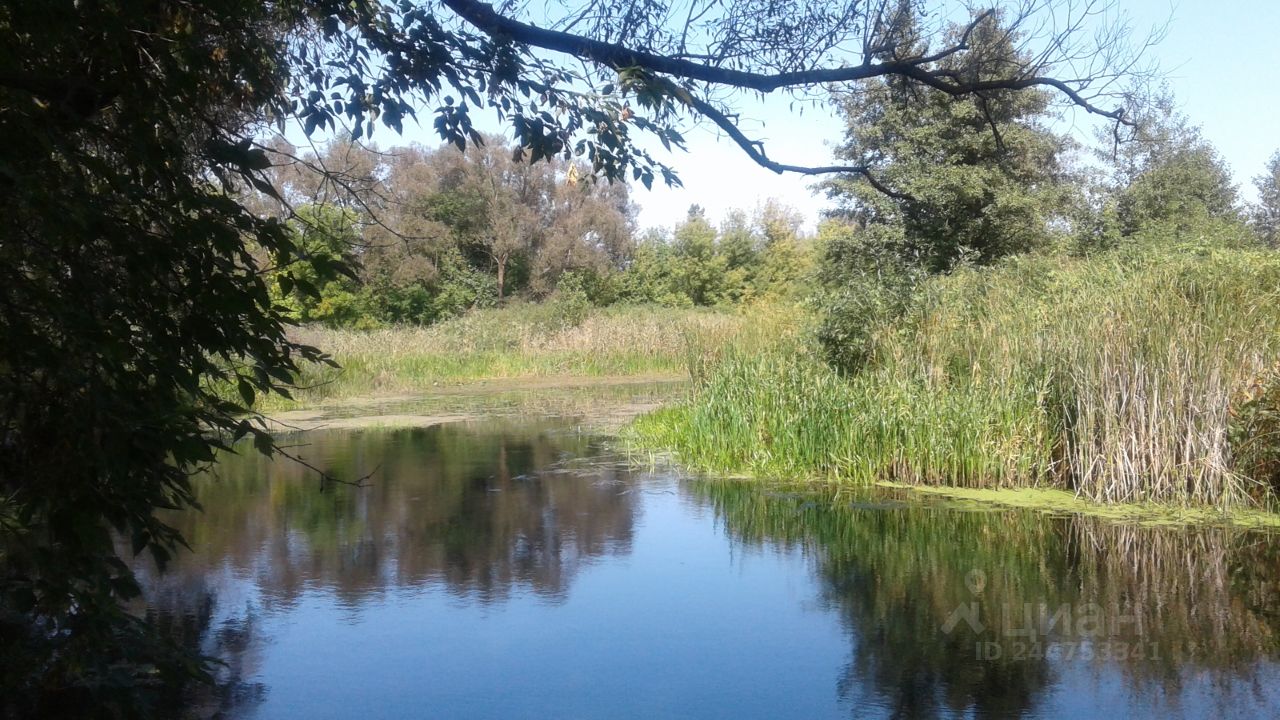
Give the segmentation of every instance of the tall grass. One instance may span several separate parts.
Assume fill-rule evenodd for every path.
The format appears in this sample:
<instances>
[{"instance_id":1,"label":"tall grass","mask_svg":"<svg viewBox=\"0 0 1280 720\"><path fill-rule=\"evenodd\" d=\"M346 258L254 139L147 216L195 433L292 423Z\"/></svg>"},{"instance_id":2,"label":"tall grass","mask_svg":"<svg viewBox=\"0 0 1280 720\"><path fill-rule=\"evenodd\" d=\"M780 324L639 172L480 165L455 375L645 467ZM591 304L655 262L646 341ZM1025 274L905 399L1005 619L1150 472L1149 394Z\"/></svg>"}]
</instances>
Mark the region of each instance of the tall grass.
<instances>
[{"instance_id":1,"label":"tall grass","mask_svg":"<svg viewBox=\"0 0 1280 720\"><path fill-rule=\"evenodd\" d=\"M1257 494L1252 478L1237 473L1230 441L1234 402L1245 387L1275 361L1280 320L1277 292L1280 287L1280 267L1272 256L1230 254L1215 258L1191 259L1156 266L1117 286L1107 303L1073 314L1063 330L1069 336L1089 338L1087 342L1061 343L1065 362L1066 412L1069 434L1065 463L1071 480L1082 493L1099 500L1120 501L1155 499L1230 505Z\"/></svg>"},{"instance_id":2,"label":"tall grass","mask_svg":"<svg viewBox=\"0 0 1280 720\"><path fill-rule=\"evenodd\" d=\"M711 346L725 343L744 325L742 316L728 312L641 306L595 309L562 307L554 303L539 304L517 304L498 309L477 310L457 319L426 327L399 327L371 330L338 330L315 327L297 328L293 338L331 353L341 367L336 369L321 365L307 366L297 381L304 389L294 394L299 404L309 404L330 398L376 394L407 394L428 390L437 384L475 380L561 376L670 375L683 374L688 364L689 337ZM285 402L275 399L276 407L285 407Z\"/></svg>"},{"instance_id":3,"label":"tall grass","mask_svg":"<svg viewBox=\"0 0 1280 720\"><path fill-rule=\"evenodd\" d=\"M1269 499L1274 491L1243 457L1239 410L1242 401L1264 395L1255 389L1280 354L1280 258L1269 252L1214 250L1109 255L1087 259L1024 257L995 268L963 270L929 282L909 315L875 330L868 365L851 377L840 377L812 355L803 339L794 336L767 348L738 348L725 352L689 402L640 420L633 430L640 443L674 448L687 462L715 471L766 474L818 473L867 482L881 479L978 487L1058 485L1098 501L1149 501L1226 506Z\"/></svg>"}]
</instances>

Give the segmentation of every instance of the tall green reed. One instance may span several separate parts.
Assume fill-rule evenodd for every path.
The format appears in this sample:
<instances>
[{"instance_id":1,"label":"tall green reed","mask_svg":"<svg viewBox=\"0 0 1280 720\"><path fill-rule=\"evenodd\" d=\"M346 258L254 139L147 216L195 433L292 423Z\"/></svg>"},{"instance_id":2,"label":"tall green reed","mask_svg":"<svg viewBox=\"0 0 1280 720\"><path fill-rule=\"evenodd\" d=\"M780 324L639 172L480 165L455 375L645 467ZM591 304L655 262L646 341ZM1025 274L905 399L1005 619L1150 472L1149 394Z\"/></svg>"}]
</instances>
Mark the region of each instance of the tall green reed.
<instances>
[{"instance_id":1,"label":"tall green reed","mask_svg":"<svg viewBox=\"0 0 1280 720\"><path fill-rule=\"evenodd\" d=\"M850 377L839 376L816 358L802 332L793 332L772 343L736 344L720 350L710 362L702 352L697 391L688 402L638 421L633 431L639 443L671 447L686 461L710 470L771 475L820 474L864 482L883 480L979 487L1060 486L1099 501L1150 501L1225 506L1269 500L1274 490L1238 459L1242 441L1237 410L1245 388L1254 402L1268 394L1255 388L1280 353L1280 259L1265 251L1214 250L1108 255L1086 259L1034 256L1015 259L995 268L967 269L928 282L909 314L873 332L868 364Z\"/></svg>"}]
</instances>

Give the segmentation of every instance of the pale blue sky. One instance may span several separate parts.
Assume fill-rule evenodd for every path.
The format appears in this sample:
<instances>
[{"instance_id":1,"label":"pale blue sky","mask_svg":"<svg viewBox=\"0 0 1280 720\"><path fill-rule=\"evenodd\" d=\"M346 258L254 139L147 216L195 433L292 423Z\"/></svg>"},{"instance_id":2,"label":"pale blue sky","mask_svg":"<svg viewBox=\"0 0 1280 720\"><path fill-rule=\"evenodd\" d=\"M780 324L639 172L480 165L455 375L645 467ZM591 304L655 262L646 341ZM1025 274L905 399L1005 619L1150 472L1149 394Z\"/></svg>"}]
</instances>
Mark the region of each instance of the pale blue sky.
<instances>
[{"instance_id":1,"label":"pale blue sky","mask_svg":"<svg viewBox=\"0 0 1280 720\"><path fill-rule=\"evenodd\" d=\"M1230 165L1245 199L1255 198L1251 178L1261 173L1267 158L1280 148L1280 21L1280 0L1186 0L1174 6L1166 0L1120 0L1121 9L1129 14L1138 33L1171 18L1166 38L1150 52L1168 76L1168 82L1186 114L1203 128L1204 135L1215 144ZM697 131L690 134L690 154L672 156L686 187L674 190L637 188L633 195L642 208L641 225L668 225L683 218L690 202L701 203L717 219L730 207L750 207L772 196L798 208L813 222L828 202L809 191L811 180L794 176L779 176L755 166L727 140L717 141L711 132ZM753 104L743 115L765 120L765 128L757 135L771 141L767 148L774 159L799 164L821 164L830 160L830 144L839 140L843 126L834 116L808 110L803 117L792 115L783 96L760 104Z\"/></svg>"},{"instance_id":2,"label":"pale blue sky","mask_svg":"<svg viewBox=\"0 0 1280 720\"><path fill-rule=\"evenodd\" d=\"M1166 0L1117 0L1139 33L1170 19L1166 39L1149 52L1168 76L1168 81L1184 112L1203 128L1204 136L1214 143L1230 165L1246 200L1254 197L1251 179L1260 173L1268 157L1280 147L1280 84L1275 79L1280 67L1280 0L1183 0L1175 5ZM687 134L689 153L676 152L664 158L678 170L685 187L671 190L656 185L651 192L636 184L632 195L641 208L640 226L670 225L683 218L690 203L700 203L716 221L731 207L750 208L773 197L803 212L811 226L827 203L809 190L812 179L791 175L778 176L754 164L728 139L719 139L708 129L693 129ZM745 97L740 104L745 128L751 136L768 141L767 150L772 159L794 164L827 164L831 159L831 145L840 139L843 124L828 112L810 107L801 116L788 108L790 98L778 94L762 102ZM406 140L436 144L428 131L406 129ZM659 146L654 153L661 158L665 154Z\"/></svg>"}]
</instances>

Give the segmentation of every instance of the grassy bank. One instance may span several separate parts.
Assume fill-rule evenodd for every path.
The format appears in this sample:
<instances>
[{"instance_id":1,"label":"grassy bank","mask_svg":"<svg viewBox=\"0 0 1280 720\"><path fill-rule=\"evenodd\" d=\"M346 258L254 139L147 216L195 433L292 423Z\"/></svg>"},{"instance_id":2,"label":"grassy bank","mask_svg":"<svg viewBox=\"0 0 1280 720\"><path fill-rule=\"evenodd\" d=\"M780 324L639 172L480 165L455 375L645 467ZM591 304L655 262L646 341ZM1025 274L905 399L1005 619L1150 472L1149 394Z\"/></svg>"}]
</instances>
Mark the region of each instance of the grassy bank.
<instances>
[{"instance_id":1,"label":"grassy bank","mask_svg":"<svg viewBox=\"0 0 1280 720\"><path fill-rule=\"evenodd\" d=\"M498 309L474 311L460 318L427 327L396 327L364 331L307 327L296 330L295 338L332 354L341 367L336 369L321 365L306 366L297 383L305 389L295 393L295 403L272 397L262 408L270 410L286 409L349 397L423 393L439 385L479 380L572 376L680 376L691 363L687 355L690 347L715 346L728 343L743 327L743 316L727 312L642 306L600 308L570 307L554 303L518 304Z\"/></svg>"},{"instance_id":2,"label":"grassy bank","mask_svg":"<svg viewBox=\"0 0 1280 720\"><path fill-rule=\"evenodd\" d=\"M1280 350L1280 259L1265 251L1168 249L1158 252L1109 253L1091 258L1023 257L994 268L964 270L928 281L908 314L874 330L867 365L849 377L839 376L815 356L801 331L767 349L730 347L701 378L691 400L639 419L630 432L636 444L673 449L683 462L711 471L781 476L820 475L866 483L881 481L987 489L1034 487L1065 489L1091 501L1234 507L1275 503L1277 411L1276 359Z\"/></svg>"}]
</instances>

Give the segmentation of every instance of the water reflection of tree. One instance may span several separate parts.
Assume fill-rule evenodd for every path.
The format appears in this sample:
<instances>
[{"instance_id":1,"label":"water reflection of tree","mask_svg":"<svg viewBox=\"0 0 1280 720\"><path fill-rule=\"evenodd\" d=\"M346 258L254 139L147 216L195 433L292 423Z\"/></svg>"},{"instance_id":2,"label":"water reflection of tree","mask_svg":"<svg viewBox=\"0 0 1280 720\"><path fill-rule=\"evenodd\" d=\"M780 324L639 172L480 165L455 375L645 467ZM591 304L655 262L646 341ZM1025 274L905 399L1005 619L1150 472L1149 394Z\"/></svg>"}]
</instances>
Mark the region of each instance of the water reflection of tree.
<instances>
[{"instance_id":1,"label":"water reflection of tree","mask_svg":"<svg viewBox=\"0 0 1280 720\"><path fill-rule=\"evenodd\" d=\"M593 557L628 550L636 511L633 494L621 492L632 478L621 466L607 464L577 469L564 465L566 458L588 455L589 438L572 434L541 432L526 425L446 425L423 429L310 434L298 453L339 477L356 477L379 468L369 488L321 487L307 470L287 461L272 462L251 454L223 459L217 481L202 485L198 496L205 512L175 519L195 550L176 568L177 573L206 575L223 565L252 574L269 602L291 603L307 588L327 588L353 606L383 590L434 583L482 602L498 602L519 586L554 600L562 597L578 568Z\"/></svg>"},{"instance_id":2,"label":"water reflection of tree","mask_svg":"<svg viewBox=\"0 0 1280 720\"><path fill-rule=\"evenodd\" d=\"M1058 622L1037 638L1043 648L1054 642L1082 647L1080 640L1145 650L1141 655L1090 661L1098 672L1122 672L1133 690L1176 701L1184 682L1204 674L1219 681L1248 677L1260 661L1280 653L1277 546L1253 534L1223 529L1179 530L1133 527L1084 518L1049 518L1022 512L961 512L915 505L892 509L766 493L747 485L714 483L696 486L696 493L711 499L732 534L742 541L799 544L811 549L828 600L849 626L853 651L838 692L856 709L872 703L896 717L930 717L955 713L997 718L1026 715L1055 680L1058 659L1032 656L1012 657L1016 643L1028 641L1009 632L1027 628L1021 610L1072 608L1072 622ZM983 622L980 631L960 620L949 633L942 630L955 611L975 602ZM1080 622L1082 608L1099 608L1109 624L1104 632ZM1237 700L1229 694L1249 683L1218 682L1218 702L1227 709Z\"/></svg>"},{"instance_id":3,"label":"water reflection of tree","mask_svg":"<svg viewBox=\"0 0 1280 720\"><path fill-rule=\"evenodd\" d=\"M132 611L145 616L151 627L161 636L187 652L213 660L204 664L211 681L201 682L188 675L162 679L151 697L151 717L220 718L239 714L250 709L264 698L267 690L261 683L252 680L261 661L260 651L263 640L257 633L257 615L251 611L241 612L240 608L222 606L210 578L184 574L155 574L153 567L139 567L139 579L148 590L145 603L139 599Z\"/></svg>"}]
</instances>

